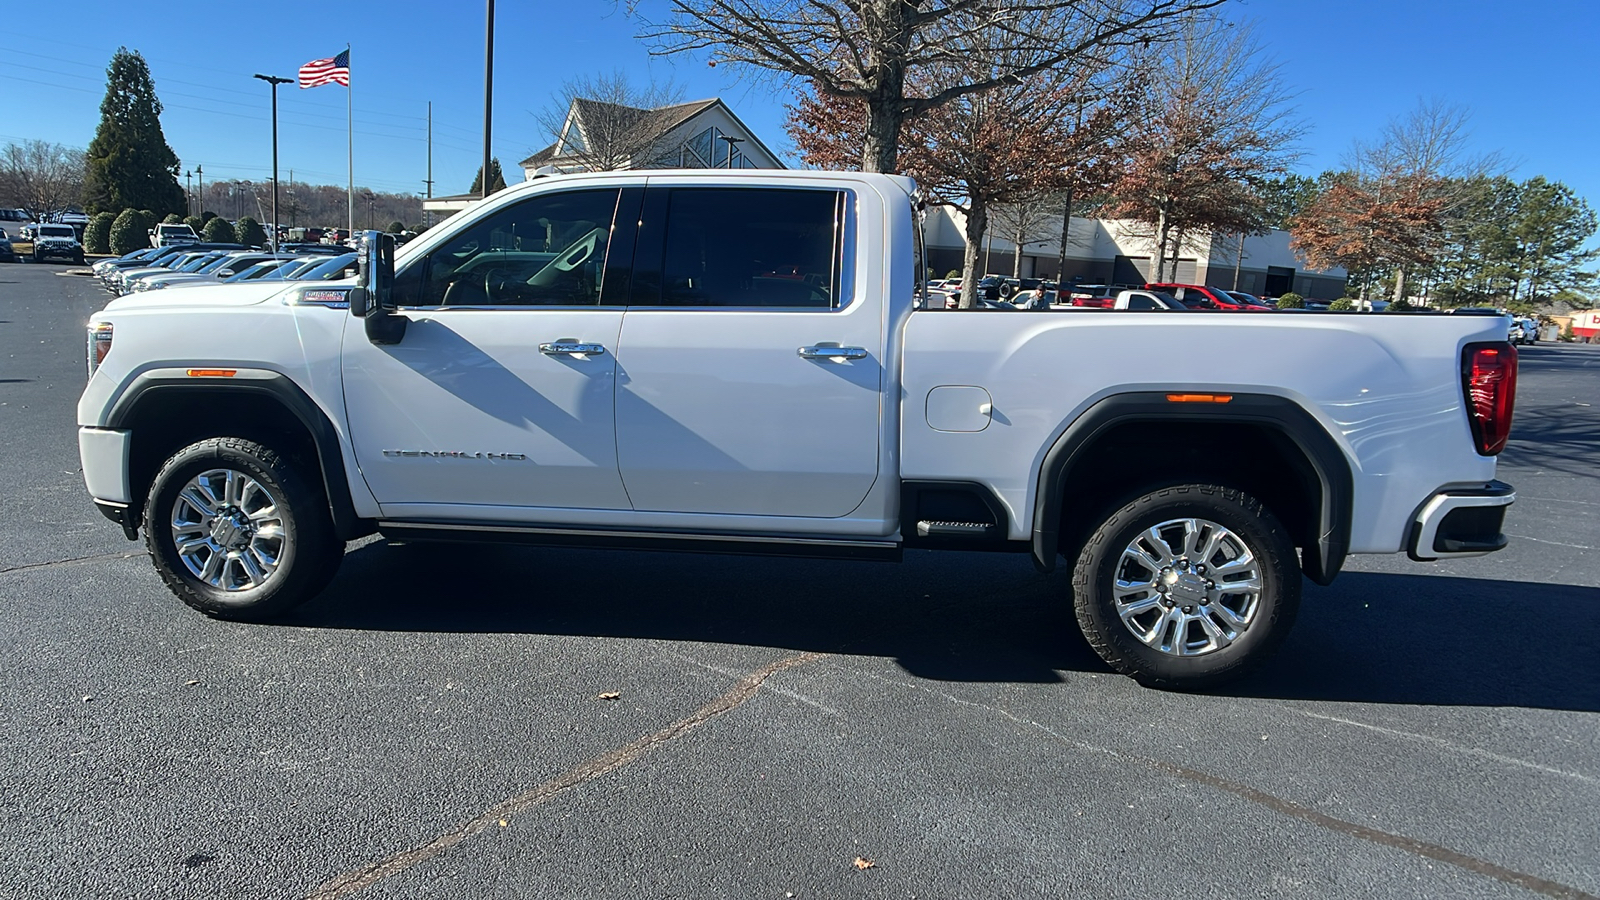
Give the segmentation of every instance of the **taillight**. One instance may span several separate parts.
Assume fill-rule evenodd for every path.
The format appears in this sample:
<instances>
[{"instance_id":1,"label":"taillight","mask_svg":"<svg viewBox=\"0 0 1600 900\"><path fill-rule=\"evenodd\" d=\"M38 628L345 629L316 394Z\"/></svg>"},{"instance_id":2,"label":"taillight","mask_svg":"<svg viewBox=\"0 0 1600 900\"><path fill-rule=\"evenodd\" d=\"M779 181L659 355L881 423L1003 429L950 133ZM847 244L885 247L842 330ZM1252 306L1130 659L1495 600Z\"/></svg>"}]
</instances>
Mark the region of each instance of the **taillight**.
<instances>
[{"instance_id":1,"label":"taillight","mask_svg":"<svg viewBox=\"0 0 1600 900\"><path fill-rule=\"evenodd\" d=\"M113 327L111 323L92 323L88 329L88 342L87 353L88 371L91 376L105 359L112 345L113 333Z\"/></svg>"},{"instance_id":2,"label":"taillight","mask_svg":"<svg viewBox=\"0 0 1600 900\"><path fill-rule=\"evenodd\" d=\"M1506 445L1511 428L1517 375L1518 357L1516 349L1507 342L1469 343L1462 352L1462 383L1469 421L1478 452L1485 456L1496 456Z\"/></svg>"}]
</instances>

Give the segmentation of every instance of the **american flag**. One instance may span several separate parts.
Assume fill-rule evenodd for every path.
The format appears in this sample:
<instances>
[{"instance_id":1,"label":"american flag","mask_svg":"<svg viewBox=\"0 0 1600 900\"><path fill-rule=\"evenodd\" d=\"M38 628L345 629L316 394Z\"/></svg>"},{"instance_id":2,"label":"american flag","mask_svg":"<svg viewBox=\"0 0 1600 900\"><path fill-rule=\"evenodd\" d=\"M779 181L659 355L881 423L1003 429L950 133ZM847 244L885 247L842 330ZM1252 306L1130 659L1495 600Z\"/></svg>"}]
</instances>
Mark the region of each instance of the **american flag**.
<instances>
[{"instance_id":1,"label":"american flag","mask_svg":"<svg viewBox=\"0 0 1600 900\"><path fill-rule=\"evenodd\" d=\"M347 49L334 57L313 60L301 66L298 73L300 89L311 88L333 83L337 83L348 87L350 83L349 60L350 51Z\"/></svg>"}]
</instances>

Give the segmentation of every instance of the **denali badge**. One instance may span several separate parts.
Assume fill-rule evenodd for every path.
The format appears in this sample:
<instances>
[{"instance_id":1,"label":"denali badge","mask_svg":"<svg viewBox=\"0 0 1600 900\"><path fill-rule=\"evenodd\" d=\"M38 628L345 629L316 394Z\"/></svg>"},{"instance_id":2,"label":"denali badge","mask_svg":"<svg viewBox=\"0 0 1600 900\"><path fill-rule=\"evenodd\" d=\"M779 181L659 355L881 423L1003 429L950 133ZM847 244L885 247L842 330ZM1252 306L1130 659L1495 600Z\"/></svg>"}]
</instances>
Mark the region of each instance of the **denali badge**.
<instances>
[{"instance_id":1,"label":"denali badge","mask_svg":"<svg viewBox=\"0 0 1600 900\"><path fill-rule=\"evenodd\" d=\"M397 450L386 450L381 451L385 457L412 458L469 459L520 461L527 460L527 455L519 453L471 452L459 451Z\"/></svg>"}]
</instances>

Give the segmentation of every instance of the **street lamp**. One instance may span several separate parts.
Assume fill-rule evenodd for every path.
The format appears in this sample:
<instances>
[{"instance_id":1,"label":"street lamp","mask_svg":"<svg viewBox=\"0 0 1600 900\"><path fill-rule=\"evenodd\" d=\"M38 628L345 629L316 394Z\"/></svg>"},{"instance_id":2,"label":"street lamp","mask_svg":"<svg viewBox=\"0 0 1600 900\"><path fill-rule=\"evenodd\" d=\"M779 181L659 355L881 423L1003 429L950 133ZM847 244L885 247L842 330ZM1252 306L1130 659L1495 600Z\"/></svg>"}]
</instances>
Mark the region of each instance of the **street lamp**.
<instances>
[{"instance_id":1,"label":"street lamp","mask_svg":"<svg viewBox=\"0 0 1600 900\"><path fill-rule=\"evenodd\" d=\"M272 221L269 235L271 248L275 253L278 248L278 148L276 91L278 85L292 83L294 79L258 74L254 74L255 78L267 82L271 87L272 107L273 177L273 190Z\"/></svg>"},{"instance_id":2,"label":"street lamp","mask_svg":"<svg viewBox=\"0 0 1600 900\"><path fill-rule=\"evenodd\" d=\"M736 144L744 142L743 138L726 135L719 135L720 139L728 144L728 154L726 168L733 169L733 158Z\"/></svg>"},{"instance_id":3,"label":"street lamp","mask_svg":"<svg viewBox=\"0 0 1600 900\"><path fill-rule=\"evenodd\" d=\"M184 174L186 181L185 192L186 190L186 215L193 215L193 204L194 200L192 188L192 173L186 169Z\"/></svg>"}]
</instances>

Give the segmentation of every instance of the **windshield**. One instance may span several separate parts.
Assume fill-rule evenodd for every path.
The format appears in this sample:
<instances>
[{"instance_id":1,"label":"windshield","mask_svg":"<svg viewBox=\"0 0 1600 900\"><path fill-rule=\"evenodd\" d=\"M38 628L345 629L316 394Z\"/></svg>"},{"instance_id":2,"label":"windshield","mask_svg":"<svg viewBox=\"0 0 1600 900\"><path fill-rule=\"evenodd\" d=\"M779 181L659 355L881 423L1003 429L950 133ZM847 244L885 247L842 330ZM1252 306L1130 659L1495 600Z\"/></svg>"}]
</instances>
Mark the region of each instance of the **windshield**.
<instances>
[{"instance_id":1,"label":"windshield","mask_svg":"<svg viewBox=\"0 0 1600 900\"><path fill-rule=\"evenodd\" d=\"M209 263L215 260L217 257L213 255L202 255L196 258L193 258L177 267L177 271L186 272L196 272Z\"/></svg>"},{"instance_id":2,"label":"windshield","mask_svg":"<svg viewBox=\"0 0 1600 900\"><path fill-rule=\"evenodd\" d=\"M228 256L223 256L212 261L202 266L198 271L203 274L208 274L213 273L225 267L230 264L240 262L239 258Z\"/></svg>"},{"instance_id":3,"label":"windshield","mask_svg":"<svg viewBox=\"0 0 1600 900\"><path fill-rule=\"evenodd\" d=\"M355 267L357 254L351 253L329 259L307 270L302 270L294 276L295 280L332 280L344 277L344 269Z\"/></svg>"},{"instance_id":4,"label":"windshield","mask_svg":"<svg viewBox=\"0 0 1600 900\"><path fill-rule=\"evenodd\" d=\"M62 237L75 238L76 233L70 226L56 225L41 225L38 229L39 235L49 237Z\"/></svg>"}]
</instances>

